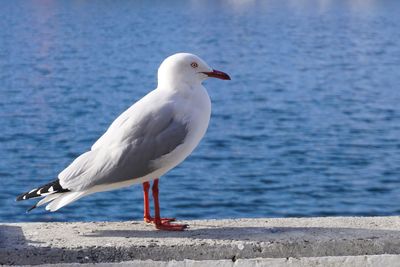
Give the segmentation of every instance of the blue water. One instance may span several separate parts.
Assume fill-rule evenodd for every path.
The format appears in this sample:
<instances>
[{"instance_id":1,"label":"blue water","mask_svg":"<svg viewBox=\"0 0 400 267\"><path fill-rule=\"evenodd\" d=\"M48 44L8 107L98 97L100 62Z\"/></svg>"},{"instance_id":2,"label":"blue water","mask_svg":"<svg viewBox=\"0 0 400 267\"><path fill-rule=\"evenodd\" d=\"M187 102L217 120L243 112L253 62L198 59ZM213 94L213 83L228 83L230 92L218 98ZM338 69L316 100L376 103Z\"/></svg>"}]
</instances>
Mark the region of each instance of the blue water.
<instances>
[{"instance_id":1,"label":"blue water","mask_svg":"<svg viewBox=\"0 0 400 267\"><path fill-rule=\"evenodd\" d=\"M206 82L213 104L212 117L208 132L198 148L185 162L162 178L160 182L162 214L183 219L249 217L278 217L344 215L400 215L400 21L396 1L238 1L1 1L0 18L0 221L36 221L119 220L142 219L142 197L141 186L93 195L53 213L38 209L28 215L24 211L35 202L15 202L15 197L20 193L51 180L77 156L87 150L121 112L156 86L156 72L161 60L175 52L186 51L198 54L212 66L231 74L232 81L211 80Z\"/></svg>"}]
</instances>

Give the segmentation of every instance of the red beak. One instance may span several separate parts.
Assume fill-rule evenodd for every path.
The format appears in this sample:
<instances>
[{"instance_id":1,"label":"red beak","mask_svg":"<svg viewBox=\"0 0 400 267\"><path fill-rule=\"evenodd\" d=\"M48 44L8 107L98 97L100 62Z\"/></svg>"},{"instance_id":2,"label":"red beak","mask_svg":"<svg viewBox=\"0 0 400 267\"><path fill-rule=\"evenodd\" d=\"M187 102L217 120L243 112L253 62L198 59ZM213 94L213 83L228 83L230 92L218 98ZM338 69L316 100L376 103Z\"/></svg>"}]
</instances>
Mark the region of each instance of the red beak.
<instances>
[{"instance_id":1,"label":"red beak","mask_svg":"<svg viewBox=\"0 0 400 267\"><path fill-rule=\"evenodd\" d=\"M205 74L210 77L216 78L224 80L231 80L230 76L227 74L221 71L215 70L211 71L213 72L202 72Z\"/></svg>"}]
</instances>

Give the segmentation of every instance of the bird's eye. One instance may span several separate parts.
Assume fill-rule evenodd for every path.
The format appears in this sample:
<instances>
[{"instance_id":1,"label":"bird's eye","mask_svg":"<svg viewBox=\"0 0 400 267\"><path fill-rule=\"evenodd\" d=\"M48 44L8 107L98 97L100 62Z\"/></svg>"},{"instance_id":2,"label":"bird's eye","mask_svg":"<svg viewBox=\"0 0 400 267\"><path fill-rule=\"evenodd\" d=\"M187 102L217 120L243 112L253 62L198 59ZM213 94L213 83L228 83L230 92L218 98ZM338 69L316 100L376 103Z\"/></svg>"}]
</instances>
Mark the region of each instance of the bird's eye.
<instances>
[{"instance_id":1,"label":"bird's eye","mask_svg":"<svg viewBox=\"0 0 400 267\"><path fill-rule=\"evenodd\" d=\"M192 62L191 65L192 68L197 68L198 66L199 65L195 62Z\"/></svg>"}]
</instances>

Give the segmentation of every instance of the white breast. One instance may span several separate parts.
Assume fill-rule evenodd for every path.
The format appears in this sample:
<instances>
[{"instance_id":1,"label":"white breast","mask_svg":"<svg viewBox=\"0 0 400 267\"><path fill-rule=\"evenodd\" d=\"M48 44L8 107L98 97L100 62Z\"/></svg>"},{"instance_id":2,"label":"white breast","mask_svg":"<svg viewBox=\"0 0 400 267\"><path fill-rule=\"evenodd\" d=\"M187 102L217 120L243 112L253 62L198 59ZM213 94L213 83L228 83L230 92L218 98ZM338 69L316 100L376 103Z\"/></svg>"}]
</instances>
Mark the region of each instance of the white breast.
<instances>
[{"instance_id":1,"label":"white breast","mask_svg":"<svg viewBox=\"0 0 400 267\"><path fill-rule=\"evenodd\" d=\"M205 88L202 85L201 88L192 89L194 90L190 95L186 95L185 98L175 99L176 107L176 119L187 122L188 133L183 144L182 144L170 153L164 156L155 162L155 164L162 167L151 175L161 176L180 163L193 152L205 134L209 124L211 112L211 102L208 94Z\"/></svg>"}]
</instances>

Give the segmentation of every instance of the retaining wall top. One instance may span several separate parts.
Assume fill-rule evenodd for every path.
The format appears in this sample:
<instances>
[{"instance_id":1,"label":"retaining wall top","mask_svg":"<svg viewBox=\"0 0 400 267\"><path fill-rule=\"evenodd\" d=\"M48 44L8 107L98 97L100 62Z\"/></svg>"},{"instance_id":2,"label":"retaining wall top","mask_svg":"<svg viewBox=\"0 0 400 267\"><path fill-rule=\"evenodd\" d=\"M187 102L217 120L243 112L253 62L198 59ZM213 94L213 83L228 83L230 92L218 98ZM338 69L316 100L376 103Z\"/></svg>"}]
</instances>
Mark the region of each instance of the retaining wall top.
<instances>
[{"instance_id":1,"label":"retaining wall top","mask_svg":"<svg viewBox=\"0 0 400 267\"><path fill-rule=\"evenodd\" d=\"M183 232L170 232L154 230L153 226L138 221L118 222L61 223L12 223L0 224L0 264L33 264L78 262L82 263L105 262L114 262L149 259L162 261L191 259L196 260L236 259L255 258L316 257L327 256L400 254L400 216L391 217L340 217L269 219L201 220L183 222L189 224L190 228Z\"/></svg>"}]
</instances>

